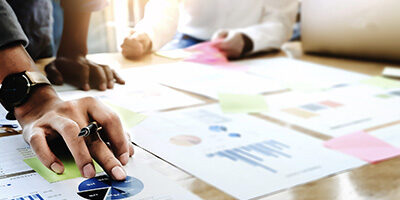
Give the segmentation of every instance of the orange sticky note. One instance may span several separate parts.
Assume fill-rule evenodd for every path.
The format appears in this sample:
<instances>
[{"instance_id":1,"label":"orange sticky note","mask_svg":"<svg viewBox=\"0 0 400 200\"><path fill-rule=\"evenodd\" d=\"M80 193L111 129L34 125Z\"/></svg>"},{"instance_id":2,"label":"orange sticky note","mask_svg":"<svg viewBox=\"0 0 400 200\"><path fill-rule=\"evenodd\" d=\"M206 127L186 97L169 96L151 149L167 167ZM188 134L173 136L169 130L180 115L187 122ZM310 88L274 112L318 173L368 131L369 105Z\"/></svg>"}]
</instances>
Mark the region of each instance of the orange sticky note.
<instances>
[{"instance_id":1,"label":"orange sticky note","mask_svg":"<svg viewBox=\"0 0 400 200\"><path fill-rule=\"evenodd\" d=\"M370 163L374 163L398 156L400 155L400 149L393 146L383 141L364 132L356 132L354 133L335 138L332 139L324 143L324 146L358 158Z\"/></svg>"}]
</instances>

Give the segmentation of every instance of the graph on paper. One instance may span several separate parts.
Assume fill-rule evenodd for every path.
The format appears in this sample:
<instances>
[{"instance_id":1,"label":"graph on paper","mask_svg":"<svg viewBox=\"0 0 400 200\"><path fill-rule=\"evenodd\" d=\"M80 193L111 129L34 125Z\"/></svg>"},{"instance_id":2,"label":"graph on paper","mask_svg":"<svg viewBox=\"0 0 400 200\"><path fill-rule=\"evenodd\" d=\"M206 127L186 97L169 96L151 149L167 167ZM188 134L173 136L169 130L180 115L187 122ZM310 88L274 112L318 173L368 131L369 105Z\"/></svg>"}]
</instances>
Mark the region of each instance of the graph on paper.
<instances>
[{"instance_id":1,"label":"graph on paper","mask_svg":"<svg viewBox=\"0 0 400 200\"><path fill-rule=\"evenodd\" d=\"M207 157L211 158L216 157L225 158L230 160L234 162L242 162L255 167L260 167L268 171L273 173L277 173L277 170L262 163L266 157L272 157L278 159L287 158L285 159L290 159L292 155L285 153L285 149L289 149L289 146L280 142L272 140L265 141L248 145L231 149L224 150L213 153L208 154Z\"/></svg>"}]
</instances>

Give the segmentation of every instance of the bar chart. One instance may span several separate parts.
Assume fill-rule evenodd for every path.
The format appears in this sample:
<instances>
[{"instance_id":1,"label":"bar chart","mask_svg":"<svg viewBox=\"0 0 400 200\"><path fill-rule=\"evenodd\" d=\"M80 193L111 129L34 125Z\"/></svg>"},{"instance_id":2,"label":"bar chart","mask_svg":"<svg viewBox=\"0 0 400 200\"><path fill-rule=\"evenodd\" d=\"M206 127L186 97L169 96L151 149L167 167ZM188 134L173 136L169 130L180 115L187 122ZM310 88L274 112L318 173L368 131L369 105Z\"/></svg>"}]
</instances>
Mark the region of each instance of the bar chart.
<instances>
[{"instance_id":1,"label":"bar chart","mask_svg":"<svg viewBox=\"0 0 400 200\"><path fill-rule=\"evenodd\" d=\"M271 157L279 159L281 158L290 159L292 156L284 152L286 149L290 149L290 146L282 143L275 140L267 140L261 142L247 145L235 148L223 150L213 153L207 154L207 157L212 158L214 157L225 158L235 162L242 162L250 165L255 167L259 167L264 169L272 173L277 173L277 170L268 166L264 164L265 159Z\"/></svg>"}]
</instances>

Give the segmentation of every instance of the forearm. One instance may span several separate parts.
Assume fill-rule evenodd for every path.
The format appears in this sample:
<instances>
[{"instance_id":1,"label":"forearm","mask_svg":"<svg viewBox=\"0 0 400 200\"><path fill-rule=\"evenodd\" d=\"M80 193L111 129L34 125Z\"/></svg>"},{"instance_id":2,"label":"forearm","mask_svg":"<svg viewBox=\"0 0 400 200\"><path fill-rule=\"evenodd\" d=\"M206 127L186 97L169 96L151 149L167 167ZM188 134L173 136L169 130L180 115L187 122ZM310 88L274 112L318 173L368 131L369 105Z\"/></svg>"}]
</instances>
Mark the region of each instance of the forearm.
<instances>
[{"instance_id":1,"label":"forearm","mask_svg":"<svg viewBox=\"0 0 400 200\"><path fill-rule=\"evenodd\" d=\"M78 11L73 7L65 4L64 9L64 21L63 32L61 41L57 56L71 57L84 56L87 54L87 42L88 30L90 19L91 13L89 12Z\"/></svg>"},{"instance_id":2,"label":"forearm","mask_svg":"<svg viewBox=\"0 0 400 200\"><path fill-rule=\"evenodd\" d=\"M32 71L37 70L33 61L25 50L24 47L20 44L4 47L0 49L0 63L2 70L0 70L0 82L2 82L5 77L11 74L13 74L25 71Z\"/></svg>"}]
</instances>

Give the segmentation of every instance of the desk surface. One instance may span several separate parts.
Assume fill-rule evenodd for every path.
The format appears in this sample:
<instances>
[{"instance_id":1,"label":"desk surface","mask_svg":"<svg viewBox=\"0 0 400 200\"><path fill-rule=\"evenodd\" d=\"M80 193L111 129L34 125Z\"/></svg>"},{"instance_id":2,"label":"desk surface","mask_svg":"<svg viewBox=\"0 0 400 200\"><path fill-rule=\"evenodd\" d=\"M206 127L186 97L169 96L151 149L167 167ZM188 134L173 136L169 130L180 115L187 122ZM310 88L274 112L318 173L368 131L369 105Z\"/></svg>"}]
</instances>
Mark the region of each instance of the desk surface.
<instances>
[{"instance_id":1,"label":"desk surface","mask_svg":"<svg viewBox=\"0 0 400 200\"><path fill-rule=\"evenodd\" d=\"M374 165L369 165L347 172L342 173L328 177L267 196L259 199L268 200L314 200L327 199L346 200L350 199L354 200L363 199L400 199L400 157ZM136 159L143 161L153 168L204 199L215 200L234 199L210 185L194 177L140 149L136 147ZM258 57L280 57L290 55L302 60L331 66L351 71L359 72L370 75L380 75L384 67L389 65L391 66L400 67L400 63L388 63L351 59L318 56L314 55L303 55L300 43L289 43L286 47L286 53L282 52L255 56ZM118 53L112 54L96 54L87 56L97 62L110 65L119 68L127 68L155 64L177 62L154 55L149 55L139 60L133 61L126 60ZM328 139L328 137L305 130L300 130L306 133L322 139ZM216 102L196 95L191 95L210 103ZM282 122L262 117L282 125L289 125L284 122ZM49 60L42 60L38 64L42 66ZM297 127L291 126L295 129L301 129Z\"/></svg>"}]
</instances>

